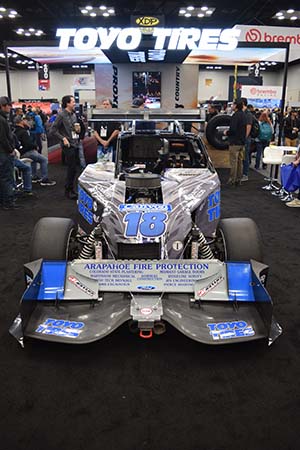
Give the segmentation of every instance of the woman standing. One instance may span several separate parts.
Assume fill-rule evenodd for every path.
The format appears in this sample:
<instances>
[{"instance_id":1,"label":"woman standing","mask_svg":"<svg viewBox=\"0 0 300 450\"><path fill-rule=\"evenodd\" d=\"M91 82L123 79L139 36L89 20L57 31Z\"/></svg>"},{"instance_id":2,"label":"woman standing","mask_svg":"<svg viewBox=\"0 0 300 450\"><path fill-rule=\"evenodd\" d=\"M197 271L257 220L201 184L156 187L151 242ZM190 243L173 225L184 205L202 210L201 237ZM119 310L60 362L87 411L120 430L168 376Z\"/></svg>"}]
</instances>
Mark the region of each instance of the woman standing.
<instances>
[{"instance_id":1,"label":"woman standing","mask_svg":"<svg viewBox=\"0 0 300 450\"><path fill-rule=\"evenodd\" d=\"M260 115L258 121L259 119L259 126L260 128L258 138L256 144L256 157L255 168L259 170L261 158L264 148L269 146L271 140L273 135L273 127L267 111L263 111Z\"/></svg>"}]
</instances>

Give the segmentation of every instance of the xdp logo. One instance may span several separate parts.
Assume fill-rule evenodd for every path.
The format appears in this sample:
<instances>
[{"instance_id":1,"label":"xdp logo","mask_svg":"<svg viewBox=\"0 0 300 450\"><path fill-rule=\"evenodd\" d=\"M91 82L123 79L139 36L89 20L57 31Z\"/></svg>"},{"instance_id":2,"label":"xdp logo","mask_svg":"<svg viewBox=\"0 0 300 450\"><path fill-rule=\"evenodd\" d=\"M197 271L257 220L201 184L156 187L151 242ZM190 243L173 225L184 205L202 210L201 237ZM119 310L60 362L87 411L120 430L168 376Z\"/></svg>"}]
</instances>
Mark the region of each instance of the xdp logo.
<instances>
[{"instance_id":1,"label":"xdp logo","mask_svg":"<svg viewBox=\"0 0 300 450\"><path fill-rule=\"evenodd\" d=\"M262 40L262 36L261 32L257 29L253 28L246 32L245 39L246 37L246 42L259 42Z\"/></svg>"},{"instance_id":2,"label":"xdp logo","mask_svg":"<svg viewBox=\"0 0 300 450\"><path fill-rule=\"evenodd\" d=\"M152 17L140 17L136 19L136 24L142 27L152 27L157 25L161 22L160 21L158 18Z\"/></svg>"}]
</instances>

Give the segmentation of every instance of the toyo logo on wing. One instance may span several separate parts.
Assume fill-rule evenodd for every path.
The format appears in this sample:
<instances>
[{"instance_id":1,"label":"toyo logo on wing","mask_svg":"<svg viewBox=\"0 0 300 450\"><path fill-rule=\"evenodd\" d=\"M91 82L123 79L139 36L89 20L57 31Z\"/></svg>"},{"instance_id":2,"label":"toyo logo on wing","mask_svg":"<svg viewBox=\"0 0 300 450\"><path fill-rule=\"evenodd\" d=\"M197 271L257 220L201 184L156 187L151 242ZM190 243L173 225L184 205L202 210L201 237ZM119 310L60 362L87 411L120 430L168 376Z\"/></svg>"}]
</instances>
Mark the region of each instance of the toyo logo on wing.
<instances>
[{"instance_id":1,"label":"toyo logo on wing","mask_svg":"<svg viewBox=\"0 0 300 450\"><path fill-rule=\"evenodd\" d=\"M138 288L136 289L143 290L147 290L145 291L156 289L156 286L150 285L140 285L136 287Z\"/></svg>"}]
</instances>

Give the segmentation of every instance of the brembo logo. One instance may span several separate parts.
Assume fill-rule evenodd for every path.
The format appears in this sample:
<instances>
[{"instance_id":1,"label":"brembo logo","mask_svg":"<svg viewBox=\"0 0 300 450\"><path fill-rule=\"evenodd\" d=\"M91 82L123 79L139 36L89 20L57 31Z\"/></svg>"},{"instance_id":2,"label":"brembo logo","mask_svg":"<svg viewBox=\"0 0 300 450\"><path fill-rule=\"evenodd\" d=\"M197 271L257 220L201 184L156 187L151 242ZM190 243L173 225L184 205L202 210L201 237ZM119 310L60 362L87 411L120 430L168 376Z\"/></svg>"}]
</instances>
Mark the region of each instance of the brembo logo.
<instances>
[{"instance_id":1,"label":"brembo logo","mask_svg":"<svg viewBox=\"0 0 300 450\"><path fill-rule=\"evenodd\" d=\"M276 43L285 42L293 44L300 44L300 34L291 35L275 34L271 34L266 32L262 32L256 28L251 28L253 29L248 30L245 35L245 38L247 42L265 42L272 43L272 42Z\"/></svg>"},{"instance_id":2,"label":"brembo logo","mask_svg":"<svg viewBox=\"0 0 300 450\"><path fill-rule=\"evenodd\" d=\"M157 18L153 17L147 17L143 16L145 17L140 17L136 19L136 24L143 27L150 27L157 26L160 22L161 21Z\"/></svg>"},{"instance_id":3,"label":"brembo logo","mask_svg":"<svg viewBox=\"0 0 300 450\"><path fill-rule=\"evenodd\" d=\"M257 29L253 28L248 31L247 32L245 37L247 42L259 42L262 40L262 36L261 32Z\"/></svg>"}]
</instances>

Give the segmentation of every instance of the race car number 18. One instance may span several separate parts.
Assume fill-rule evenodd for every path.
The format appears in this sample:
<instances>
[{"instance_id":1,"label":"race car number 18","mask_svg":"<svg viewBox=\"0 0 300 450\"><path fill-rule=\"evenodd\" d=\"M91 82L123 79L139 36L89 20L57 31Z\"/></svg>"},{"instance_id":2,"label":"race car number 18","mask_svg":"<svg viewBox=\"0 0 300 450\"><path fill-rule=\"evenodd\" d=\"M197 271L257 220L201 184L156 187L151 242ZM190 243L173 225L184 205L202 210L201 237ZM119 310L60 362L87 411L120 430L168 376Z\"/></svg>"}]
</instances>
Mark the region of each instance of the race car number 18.
<instances>
[{"instance_id":1,"label":"race car number 18","mask_svg":"<svg viewBox=\"0 0 300 450\"><path fill-rule=\"evenodd\" d=\"M163 235L165 231L166 227L165 223L168 218L168 214L161 212L144 212L146 213L138 212L130 212L125 215L124 220L126 224L125 237L135 237L139 235L150 238L158 237Z\"/></svg>"}]
</instances>

